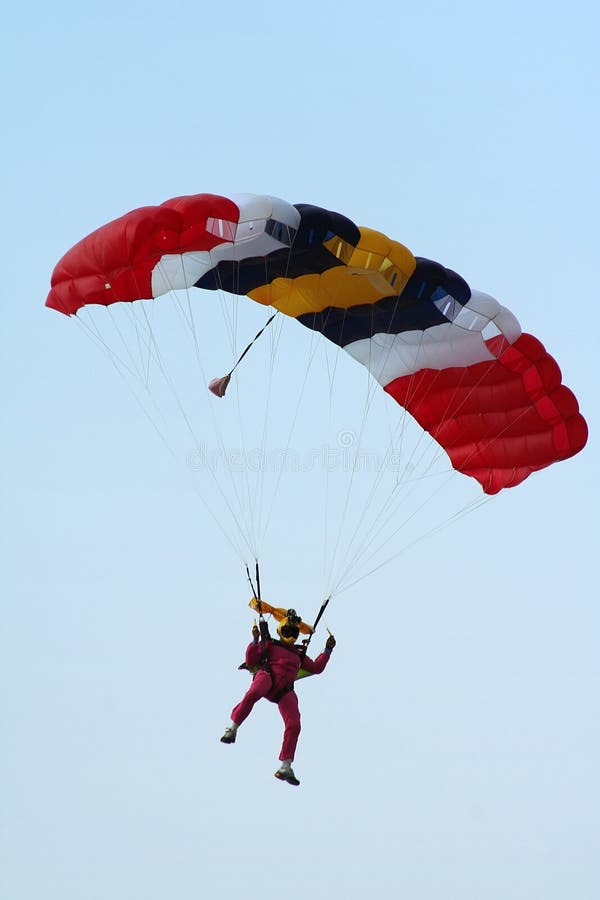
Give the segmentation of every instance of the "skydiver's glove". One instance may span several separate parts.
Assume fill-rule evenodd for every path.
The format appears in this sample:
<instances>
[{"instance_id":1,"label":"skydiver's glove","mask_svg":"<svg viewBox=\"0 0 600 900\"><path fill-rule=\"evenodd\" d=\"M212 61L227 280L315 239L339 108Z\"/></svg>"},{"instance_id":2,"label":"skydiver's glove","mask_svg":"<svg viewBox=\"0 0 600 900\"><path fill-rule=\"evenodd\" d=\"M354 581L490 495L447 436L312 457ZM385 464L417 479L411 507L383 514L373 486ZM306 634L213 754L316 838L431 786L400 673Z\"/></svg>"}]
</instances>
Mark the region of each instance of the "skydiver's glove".
<instances>
[{"instance_id":1,"label":"skydiver's glove","mask_svg":"<svg viewBox=\"0 0 600 900\"><path fill-rule=\"evenodd\" d=\"M252 627L252 637L254 642L258 642L260 634L258 626L257 626L255 622Z\"/></svg>"},{"instance_id":2,"label":"skydiver's glove","mask_svg":"<svg viewBox=\"0 0 600 900\"><path fill-rule=\"evenodd\" d=\"M325 646L325 649L330 652L333 650L336 645L336 641L333 635L331 633L327 639Z\"/></svg>"}]
</instances>

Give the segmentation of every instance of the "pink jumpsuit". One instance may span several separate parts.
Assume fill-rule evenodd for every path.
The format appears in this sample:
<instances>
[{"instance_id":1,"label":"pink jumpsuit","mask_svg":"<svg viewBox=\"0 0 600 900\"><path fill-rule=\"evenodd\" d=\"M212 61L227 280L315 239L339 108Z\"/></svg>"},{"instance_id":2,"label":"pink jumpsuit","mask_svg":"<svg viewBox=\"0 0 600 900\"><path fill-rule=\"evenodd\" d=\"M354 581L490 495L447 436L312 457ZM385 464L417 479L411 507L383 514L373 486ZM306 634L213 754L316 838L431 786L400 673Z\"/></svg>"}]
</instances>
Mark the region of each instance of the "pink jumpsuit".
<instances>
[{"instance_id":1,"label":"pink jumpsuit","mask_svg":"<svg viewBox=\"0 0 600 900\"><path fill-rule=\"evenodd\" d=\"M301 661L301 647L284 645L280 642L267 642L267 668L259 670L255 675L251 685L242 700L234 708L231 714L232 722L240 726L250 713L258 700L264 697L277 704L284 723L283 740L279 760L293 760L301 728L301 722L297 696L293 688L294 681L302 663L302 668L312 674L320 674L325 668L330 658L330 651L325 650L314 660L306 656ZM263 650L258 641L252 643L247 647L245 661L248 667L259 666ZM276 697L284 691L279 698Z\"/></svg>"}]
</instances>

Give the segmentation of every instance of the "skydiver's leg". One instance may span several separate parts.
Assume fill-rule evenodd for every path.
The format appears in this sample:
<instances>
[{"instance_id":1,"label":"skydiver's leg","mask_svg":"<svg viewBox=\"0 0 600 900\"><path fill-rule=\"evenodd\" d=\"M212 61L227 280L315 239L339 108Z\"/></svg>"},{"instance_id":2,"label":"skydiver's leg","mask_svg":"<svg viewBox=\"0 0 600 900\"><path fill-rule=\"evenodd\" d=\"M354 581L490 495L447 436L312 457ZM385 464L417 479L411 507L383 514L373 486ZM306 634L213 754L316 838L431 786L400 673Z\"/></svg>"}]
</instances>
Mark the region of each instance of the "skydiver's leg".
<instances>
[{"instance_id":1,"label":"skydiver's leg","mask_svg":"<svg viewBox=\"0 0 600 900\"><path fill-rule=\"evenodd\" d=\"M272 682L270 674L264 670L259 670L255 676L248 690L241 701L233 709L231 715L232 722L237 726L241 725L250 713L258 700L262 698L271 690Z\"/></svg>"},{"instance_id":2,"label":"skydiver's leg","mask_svg":"<svg viewBox=\"0 0 600 900\"><path fill-rule=\"evenodd\" d=\"M301 719L299 709L297 694L293 690L286 693L279 701L278 707L284 723L284 730L283 741L279 759L291 762L294 760L295 752L301 729Z\"/></svg>"}]
</instances>

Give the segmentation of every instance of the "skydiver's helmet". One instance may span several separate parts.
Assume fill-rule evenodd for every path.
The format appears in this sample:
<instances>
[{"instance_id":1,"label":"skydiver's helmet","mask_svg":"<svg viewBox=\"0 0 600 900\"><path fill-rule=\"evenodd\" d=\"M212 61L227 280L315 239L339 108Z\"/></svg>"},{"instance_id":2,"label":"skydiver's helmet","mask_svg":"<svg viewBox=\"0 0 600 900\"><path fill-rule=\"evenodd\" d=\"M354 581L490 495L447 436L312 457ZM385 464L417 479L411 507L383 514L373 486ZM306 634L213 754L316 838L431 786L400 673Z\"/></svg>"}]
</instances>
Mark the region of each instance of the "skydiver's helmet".
<instances>
[{"instance_id":1,"label":"skydiver's helmet","mask_svg":"<svg viewBox=\"0 0 600 900\"><path fill-rule=\"evenodd\" d=\"M288 609L285 616L280 622L277 628L278 635L284 643L288 645L293 645L299 636L300 631L299 627L302 621L294 609Z\"/></svg>"}]
</instances>

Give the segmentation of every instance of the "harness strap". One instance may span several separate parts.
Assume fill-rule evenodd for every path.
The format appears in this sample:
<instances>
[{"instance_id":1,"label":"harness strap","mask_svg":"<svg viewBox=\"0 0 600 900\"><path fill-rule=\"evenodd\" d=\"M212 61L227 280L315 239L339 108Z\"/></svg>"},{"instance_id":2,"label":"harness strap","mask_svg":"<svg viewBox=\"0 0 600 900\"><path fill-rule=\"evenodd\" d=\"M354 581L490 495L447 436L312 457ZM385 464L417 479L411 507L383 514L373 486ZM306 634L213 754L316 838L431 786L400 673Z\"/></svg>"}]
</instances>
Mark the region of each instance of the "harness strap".
<instances>
[{"instance_id":1,"label":"harness strap","mask_svg":"<svg viewBox=\"0 0 600 900\"><path fill-rule=\"evenodd\" d=\"M271 698L273 702L277 703L288 693L294 690L294 681L281 689Z\"/></svg>"}]
</instances>

